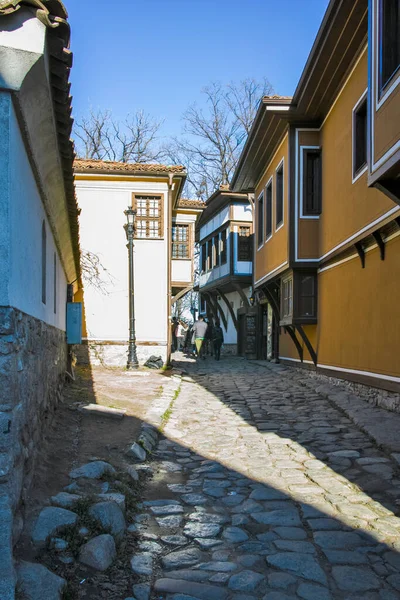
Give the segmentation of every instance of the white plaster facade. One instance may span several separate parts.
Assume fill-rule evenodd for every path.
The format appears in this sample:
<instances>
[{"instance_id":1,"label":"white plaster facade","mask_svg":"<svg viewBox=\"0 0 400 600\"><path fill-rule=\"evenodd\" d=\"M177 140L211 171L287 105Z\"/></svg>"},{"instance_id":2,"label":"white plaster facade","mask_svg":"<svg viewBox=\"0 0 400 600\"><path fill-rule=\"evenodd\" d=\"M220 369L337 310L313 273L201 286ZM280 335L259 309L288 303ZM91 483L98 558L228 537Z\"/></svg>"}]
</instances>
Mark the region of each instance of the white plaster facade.
<instances>
[{"instance_id":1,"label":"white plaster facade","mask_svg":"<svg viewBox=\"0 0 400 600\"><path fill-rule=\"evenodd\" d=\"M6 92L0 92L0 145L1 154L4 159L0 161L0 244L1 248L0 261L0 275L2 283L0 287L0 306L10 306L65 331L66 316L67 279L51 228L37 186L22 137L10 94ZM42 303L42 225L44 221L46 230L46 303ZM4 148L8 145L8 154Z\"/></svg>"},{"instance_id":2,"label":"white plaster facade","mask_svg":"<svg viewBox=\"0 0 400 600\"><path fill-rule=\"evenodd\" d=\"M113 358L113 362L120 362L120 350L111 348L113 343L127 343L129 336L128 261L127 241L124 229L126 218L124 211L132 204L132 193L162 194L164 203L164 215L168 214L168 183L144 181L110 181L82 180L76 179L76 186L78 203L81 210L80 219L80 237L82 250L91 252L97 255L110 277L106 279L106 294L87 284L84 289L84 298L87 340L92 341L108 342L110 346L107 351ZM135 324L138 354L142 360L149 354L150 348L152 354L161 355L165 362L167 355L168 331L168 259L167 244L168 236L167 227L168 219L163 219L163 239L135 239L134 252ZM126 363L125 349L121 356L122 364Z\"/></svg>"}]
</instances>

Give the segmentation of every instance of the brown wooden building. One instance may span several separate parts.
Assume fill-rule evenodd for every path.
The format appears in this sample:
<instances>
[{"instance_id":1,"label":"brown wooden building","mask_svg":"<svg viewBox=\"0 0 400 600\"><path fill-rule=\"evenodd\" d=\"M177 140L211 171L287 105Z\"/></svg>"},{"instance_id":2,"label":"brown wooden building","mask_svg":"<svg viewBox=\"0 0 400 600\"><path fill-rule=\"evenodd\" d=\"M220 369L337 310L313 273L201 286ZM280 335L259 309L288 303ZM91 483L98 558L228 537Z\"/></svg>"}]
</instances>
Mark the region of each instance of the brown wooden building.
<instances>
[{"instance_id":1,"label":"brown wooden building","mask_svg":"<svg viewBox=\"0 0 400 600\"><path fill-rule=\"evenodd\" d=\"M387 0L356 0L350 2L331 0L293 98L264 96L232 182L232 190L254 194L255 222L254 285L259 307L259 318L272 323L269 355L289 364L303 364L328 374L392 390L400 390L400 136L400 72L399 3ZM265 340L259 339L259 356L267 356Z\"/></svg>"}]
</instances>

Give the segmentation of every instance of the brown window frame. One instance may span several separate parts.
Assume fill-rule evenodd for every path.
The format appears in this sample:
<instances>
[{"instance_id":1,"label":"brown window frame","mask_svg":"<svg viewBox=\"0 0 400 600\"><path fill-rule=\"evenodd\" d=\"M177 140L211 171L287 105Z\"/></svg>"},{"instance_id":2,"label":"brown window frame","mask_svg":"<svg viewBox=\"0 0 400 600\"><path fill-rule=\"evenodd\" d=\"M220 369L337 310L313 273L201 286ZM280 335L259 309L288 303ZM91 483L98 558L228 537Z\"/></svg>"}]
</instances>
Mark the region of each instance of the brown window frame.
<instances>
[{"instance_id":1,"label":"brown window frame","mask_svg":"<svg viewBox=\"0 0 400 600\"><path fill-rule=\"evenodd\" d=\"M135 225L135 239L159 240L164 238L163 226L164 222L164 194L151 194L143 193L141 194L132 194L132 207L136 210ZM158 200L158 216L151 215L151 211L154 210L148 202L152 200ZM138 200L146 200L146 214L141 214L142 207L138 206ZM139 229L138 224L143 221L146 223L145 230L146 235L137 235L139 231L143 232L143 228ZM152 225L156 223L158 224L158 235L156 236L150 235L150 231L154 231Z\"/></svg>"},{"instance_id":2,"label":"brown window frame","mask_svg":"<svg viewBox=\"0 0 400 600\"><path fill-rule=\"evenodd\" d=\"M302 217L317 217L321 214L322 208L322 154L320 148L303 148L303 190ZM312 174L310 169L312 163ZM310 158L313 158L312 162L310 162Z\"/></svg>"},{"instance_id":3,"label":"brown window frame","mask_svg":"<svg viewBox=\"0 0 400 600\"><path fill-rule=\"evenodd\" d=\"M315 273L305 272L307 273L298 273L296 276L296 296L295 300L296 304L295 311L296 319L304 321L307 320L315 319L317 315L317 277ZM302 300L304 299L308 300L312 299L312 312L305 313L307 312L302 309ZM312 291L310 292L305 290L303 286L306 280L310 280L312 283Z\"/></svg>"},{"instance_id":4,"label":"brown window frame","mask_svg":"<svg viewBox=\"0 0 400 600\"><path fill-rule=\"evenodd\" d=\"M190 224L178 223L172 223L172 260L191 260L191 229ZM186 239L178 240L180 239L174 239L174 234L179 231L187 231ZM184 247L185 249L185 255L179 255L179 250ZM176 250L178 250L177 255L174 255Z\"/></svg>"},{"instance_id":5,"label":"brown window frame","mask_svg":"<svg viewBox=\"0 0 400 600\"><path fill-rule=\"evenodd\" d=\"M378 12L380 21L379 42L379 88L381 97L399 73L400 69L400 41L398 32L400 17L400 0L379 0Z\"/></svg>"},{"instance_id":6,"label":"brown window frame","mask_svg":"<svg viewBox=\"0 0 400 600\"><path fill-rule=\"evenodd\" d=\"M237 256L237 260L241 262L252 262L252 248L251 225L238 225L238 239Z\"/></svg>"}]
</instances>

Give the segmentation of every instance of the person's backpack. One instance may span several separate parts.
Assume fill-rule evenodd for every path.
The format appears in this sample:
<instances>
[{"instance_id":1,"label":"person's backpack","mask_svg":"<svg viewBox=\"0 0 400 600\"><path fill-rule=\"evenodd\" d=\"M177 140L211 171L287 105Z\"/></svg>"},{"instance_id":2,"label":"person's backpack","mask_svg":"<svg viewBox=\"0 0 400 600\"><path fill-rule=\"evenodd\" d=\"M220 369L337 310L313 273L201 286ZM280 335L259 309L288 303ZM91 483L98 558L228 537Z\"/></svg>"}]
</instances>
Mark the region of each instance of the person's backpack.
<instances>
[{"instance_id":1,"label":"person's backpack","mask_svg":"<svg viewBox=\"0 0 400 600\"><path fill-rule=\"evenodd\" d=\"M213 337L214 341L218 342L222 342L223 340L223 335L222 328L220 327L214 327L214 333Z\"/></svg>"}]
</instances>

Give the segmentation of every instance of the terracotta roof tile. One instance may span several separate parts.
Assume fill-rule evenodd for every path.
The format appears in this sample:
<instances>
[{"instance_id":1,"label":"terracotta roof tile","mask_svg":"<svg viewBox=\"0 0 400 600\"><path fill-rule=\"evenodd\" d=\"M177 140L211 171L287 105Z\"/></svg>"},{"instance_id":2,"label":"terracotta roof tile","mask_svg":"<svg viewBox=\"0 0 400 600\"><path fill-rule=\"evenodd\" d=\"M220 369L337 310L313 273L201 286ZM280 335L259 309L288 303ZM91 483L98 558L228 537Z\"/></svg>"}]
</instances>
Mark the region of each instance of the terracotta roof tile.
<instances>
[{"instance_id":1,"label":"terracotta roof tile","mask_svg":"<svg viewBox=\"0 0 400 600\"><path fill-rule=\"evenodd\" d=\"M136 163L128 163L109 161L90 159L76 159L74 163L74 168L75 172L112 172L135 173L169 173L167 172L187 174L186 173L185 167L180 165L171 165Z\"/></svg>"}]
</instances>

